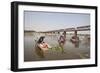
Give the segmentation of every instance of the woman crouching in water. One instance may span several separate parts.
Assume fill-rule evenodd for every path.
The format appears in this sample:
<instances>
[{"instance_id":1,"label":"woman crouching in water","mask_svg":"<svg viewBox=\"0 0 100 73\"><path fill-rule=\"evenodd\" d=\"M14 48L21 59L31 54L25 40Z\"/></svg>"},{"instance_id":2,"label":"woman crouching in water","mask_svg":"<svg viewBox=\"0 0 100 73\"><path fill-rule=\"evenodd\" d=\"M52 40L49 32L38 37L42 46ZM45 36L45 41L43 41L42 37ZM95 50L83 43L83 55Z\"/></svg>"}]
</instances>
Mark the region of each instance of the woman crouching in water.
<instances>
[{"instance_id":1,"label":"woman crouching in water","mask_svg":"<svg viewBox=\"0 0 100 73\"><path fill-rule=\"evenodd\" d=\"M50 46L45 42L44 43L44 38L46 37L42 36L41 36L37 43L37 46L44 52L48 50L49 50Z\"/></svg>"},{"instance_id":2,"label":"woman crouching in water","mask_svg":"<svg viewBox=\"0 0 100 73\"><path fill-rule=\"evenodd\" d=\"M44 56L45 58L44 53L49 50L50 46L45 42L44 43L44 38L46 37L42 36L41 36L37 42L36 45L37 48L35 49L36 53L40 58L44 58Z\"/></svg>"}]
</instances>

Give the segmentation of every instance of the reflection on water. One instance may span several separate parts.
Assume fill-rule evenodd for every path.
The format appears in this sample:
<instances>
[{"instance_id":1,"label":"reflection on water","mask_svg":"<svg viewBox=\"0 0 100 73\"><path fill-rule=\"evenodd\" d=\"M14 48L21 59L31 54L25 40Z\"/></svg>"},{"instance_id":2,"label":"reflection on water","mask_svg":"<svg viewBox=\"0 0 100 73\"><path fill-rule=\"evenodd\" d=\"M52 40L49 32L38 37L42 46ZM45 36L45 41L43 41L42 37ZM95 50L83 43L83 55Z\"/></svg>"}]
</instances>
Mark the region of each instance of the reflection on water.
<instances>
[{"instance_id":1,"label":"reflection on water","mask_svg":"<svg viewBox=\"0 0 100 73\"><path fill-rule=\"evenodd\" d=\"M74 48L79 48L79 42L75 42L75 44L73 41L72 44L76 47Z\"/></svg>"},{"instance_id":2,"label":"reflection on water","mask_svg":"<svg viewBox=\"0 0 100 73\"><path fill-rule=\"evenodd\" d=\"M52 48L49 48L49 50L45 52L36 46L37 41L41 35L39 34L35 35L37 34L30 33L32 34L25 34L24 41L24 61L37 61L52 60L62 60L67 59L65 60L69 59L67 60L72 59L86 59L90 58L90 41L86 39L88 38L84 36L79 36L80 40L79 42L75 43L71 42L70 40L72 36L73 35L66 35L66 42L64 46L63 45L63 49L62 48L59 44L58 41L59 35L45 35L45 37L44 41L48 43ZM62 49L63 51L64 49L64 53L62 53Z\"/></svg>"}]
</instances>

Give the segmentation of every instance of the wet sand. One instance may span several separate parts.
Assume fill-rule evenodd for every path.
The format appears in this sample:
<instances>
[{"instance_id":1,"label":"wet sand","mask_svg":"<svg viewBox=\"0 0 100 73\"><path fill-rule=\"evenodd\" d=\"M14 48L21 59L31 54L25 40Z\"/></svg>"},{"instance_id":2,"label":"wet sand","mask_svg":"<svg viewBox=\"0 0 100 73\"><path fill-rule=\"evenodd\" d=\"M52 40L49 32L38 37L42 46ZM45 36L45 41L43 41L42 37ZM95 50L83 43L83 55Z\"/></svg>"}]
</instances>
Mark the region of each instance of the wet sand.
<instances>
[{"instance_id":1,"label":"wet sand","mask_svg":"<svg viewBox=\"0 0 100 73\"><path fill-rule=\"evenodd\" d=\"M47 50L49 51L44 52L40 51L41 50L35 47L36 41L39 39L37 38L41 36L40 35L28 34L24 36L24 60L25 62L34 61L40 61L55 60L65 60L80 59L89 59L90 57L90 46L89 42L87 42L84 38L84 36L79 36L80 40L80 42L78 43L72 43L70 40L70 39L72 35L66 35L66 42L64 46L64 53L61 52L63 51L59 48L56 47L59 47L58 41L59 35L45 35L45 42L46 42L51 46L54 48Z\"/></svg>"}]
</instances>

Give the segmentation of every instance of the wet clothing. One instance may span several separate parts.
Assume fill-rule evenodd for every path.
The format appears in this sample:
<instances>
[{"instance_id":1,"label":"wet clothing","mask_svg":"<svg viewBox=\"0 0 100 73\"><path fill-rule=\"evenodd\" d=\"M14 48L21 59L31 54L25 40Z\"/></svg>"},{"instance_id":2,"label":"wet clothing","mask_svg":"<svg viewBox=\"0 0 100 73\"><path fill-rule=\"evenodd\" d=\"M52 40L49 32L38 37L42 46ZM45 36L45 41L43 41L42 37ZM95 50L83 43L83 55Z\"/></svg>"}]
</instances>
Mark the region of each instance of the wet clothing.
<instances>
[{"instance_id":1,"label":"wet clothing","mask_svg":"<svg viewBox=\"0 0 100 73\"><path fill-rule=\"evenodd\" d=\"M66 40L65 36L63 36L61 35L58 41L60 43L64 43Z\"/></svg>"}]
</instances>

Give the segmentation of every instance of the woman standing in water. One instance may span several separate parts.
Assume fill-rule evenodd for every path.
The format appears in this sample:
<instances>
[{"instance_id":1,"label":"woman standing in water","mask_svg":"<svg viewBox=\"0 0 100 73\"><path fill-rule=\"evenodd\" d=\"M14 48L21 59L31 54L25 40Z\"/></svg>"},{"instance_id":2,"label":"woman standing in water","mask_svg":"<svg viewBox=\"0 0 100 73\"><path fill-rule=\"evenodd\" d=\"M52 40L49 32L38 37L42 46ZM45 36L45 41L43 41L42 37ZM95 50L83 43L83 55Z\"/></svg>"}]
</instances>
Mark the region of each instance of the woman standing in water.
<instances>
[{"instance_id":1,"label":"woman standing in water","mask_svg":"<svg viewBox=\"0 0 100 73\"><path fill-rule=\"evenodd\" d=\"M66 41L66 32L65 30L59 38L58 42L60 46L62 49L62 53L64 53L64 45Z\"/></svg>"}]
</instances>

